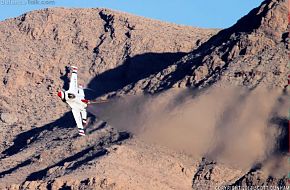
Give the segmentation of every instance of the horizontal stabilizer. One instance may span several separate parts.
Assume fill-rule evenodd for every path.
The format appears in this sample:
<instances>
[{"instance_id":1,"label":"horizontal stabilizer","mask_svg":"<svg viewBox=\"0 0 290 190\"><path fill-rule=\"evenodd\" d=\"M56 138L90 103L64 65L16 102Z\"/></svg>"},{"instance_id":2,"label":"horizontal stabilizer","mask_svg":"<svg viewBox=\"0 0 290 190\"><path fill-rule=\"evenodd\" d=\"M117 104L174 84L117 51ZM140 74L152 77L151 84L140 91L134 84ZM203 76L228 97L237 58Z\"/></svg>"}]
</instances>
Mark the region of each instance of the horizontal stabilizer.
<instances>
[{"instance_id":1,"label":"horizontal stabilizer","mask_svg":"<svg viewBox=\"0 0 290 190\"><path fill-rule=\"evenodd\" d=\"M89 103L87 104L97 104L109 102L109 100L89 100Z\"/></svg>"}]
</instances>

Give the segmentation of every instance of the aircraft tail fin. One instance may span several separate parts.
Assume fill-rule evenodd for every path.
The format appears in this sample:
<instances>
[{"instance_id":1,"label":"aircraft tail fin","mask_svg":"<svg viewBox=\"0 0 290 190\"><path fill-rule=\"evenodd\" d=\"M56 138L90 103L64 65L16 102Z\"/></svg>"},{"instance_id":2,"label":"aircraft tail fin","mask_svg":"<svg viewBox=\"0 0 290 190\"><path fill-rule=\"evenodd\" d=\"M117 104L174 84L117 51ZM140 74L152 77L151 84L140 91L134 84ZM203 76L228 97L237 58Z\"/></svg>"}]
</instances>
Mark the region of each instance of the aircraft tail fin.
<instances>
[{"instance_id":1,"label":"aircraft tail fin","mask_svg":"<svg viewBox=\"0 0 290 190\"><path fill-rule=\"evenodd\" d=\"M75 66L71 66L71 68L73 72L73 73L77 73L78 68Z\"/></svg>"}]
</instances>

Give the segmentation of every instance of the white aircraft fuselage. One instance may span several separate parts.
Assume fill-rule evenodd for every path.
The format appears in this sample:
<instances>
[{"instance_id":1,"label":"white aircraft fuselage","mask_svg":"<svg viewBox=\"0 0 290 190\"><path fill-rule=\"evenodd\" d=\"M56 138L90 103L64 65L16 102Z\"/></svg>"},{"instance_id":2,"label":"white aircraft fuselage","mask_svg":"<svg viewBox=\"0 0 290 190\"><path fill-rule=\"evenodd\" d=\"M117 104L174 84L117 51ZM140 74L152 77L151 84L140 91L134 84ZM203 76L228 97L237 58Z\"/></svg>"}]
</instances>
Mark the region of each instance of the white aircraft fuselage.
<instances>
[{"instance_id":1,"label":"white aircraft fuselage","mask_svg":"<svg viewBox=\"0 0 290 190\"><path fill-rule=\"evenodd\" d=\"M87 107L87 103L86 105L84 98L83 100L83 97L78 94L74 94L68 91L60 91L59 93L58 91L58 95L62 100L62 101L67 103L71 108L77 108L81 110L86 108ZM65 98L62 98L63 97Z\"/></svg>"},{"instance_id":2,"label":"white aircraft fuselage","mask_svg":"<svg viewBox=\"0 0 290 190\"><path fill-rule=\"evenodd\" d=\"M72 67L72 72L69 86L69 90L66 91L64 90L58 92L58 96L71 107L73 115L77 125L79 131L79 135L85 136L84 126L86 126L87 120L87 113L86 108L89 102L89 101L85 99L85 96L84 91L82 86L78 86L77 81L77 67L73 66Z\"/></svg>"}]
</instances>

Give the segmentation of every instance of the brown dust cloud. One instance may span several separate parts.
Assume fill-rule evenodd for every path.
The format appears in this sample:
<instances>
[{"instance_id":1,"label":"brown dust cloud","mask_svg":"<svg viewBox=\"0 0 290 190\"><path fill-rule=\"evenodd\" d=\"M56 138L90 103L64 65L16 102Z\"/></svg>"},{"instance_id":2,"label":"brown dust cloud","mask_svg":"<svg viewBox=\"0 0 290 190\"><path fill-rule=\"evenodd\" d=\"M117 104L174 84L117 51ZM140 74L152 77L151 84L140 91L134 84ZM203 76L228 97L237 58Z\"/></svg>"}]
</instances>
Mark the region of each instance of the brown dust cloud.
<instances>
[{"instance_id":1,"label":"brown dust cloud","mask_svg":"<svg viewBox=\"0 0 290 190\"><path fill-rule=\"evenodd\" d=\"M283 156L283 139L288 127L287 113L288 107L287 94L281 91L258 88L251 90L235 87L214 87L204 90L171 90L155 95L147 95L129 96L122 98L112 99L109 103L93 105L89 108L90 112L119 130L126 130L143 139L149 142L156 143L170 147L183 152L194 157L199 157L203 156L224 163L229 164L235 167L248 169L254 165L263 162L264 164L263 169L273 175L278 173L285 174L287 170L283 164L287 163ZM275 174L271 172L275 170Z\"/></svg>"}]
</instances>

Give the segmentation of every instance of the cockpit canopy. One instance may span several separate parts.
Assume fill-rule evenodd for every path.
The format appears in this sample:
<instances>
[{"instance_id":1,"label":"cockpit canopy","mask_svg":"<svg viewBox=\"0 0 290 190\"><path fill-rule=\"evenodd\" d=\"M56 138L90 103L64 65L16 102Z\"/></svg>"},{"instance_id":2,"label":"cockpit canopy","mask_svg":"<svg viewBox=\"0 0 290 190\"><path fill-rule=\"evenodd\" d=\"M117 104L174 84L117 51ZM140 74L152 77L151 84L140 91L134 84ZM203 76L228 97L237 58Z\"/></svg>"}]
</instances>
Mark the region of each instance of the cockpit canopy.
<instances>
[{"instance_id":1,"label":"cockpit canopy","mask_svg":"<svg viewBox=\"0 0 290 190\"><path fill-rule=\"evenodd\" d=\"M76 96L74 94L70 93L68 93L68 98L70 99L74 99Z\"/></svg>"}]
</instances>

